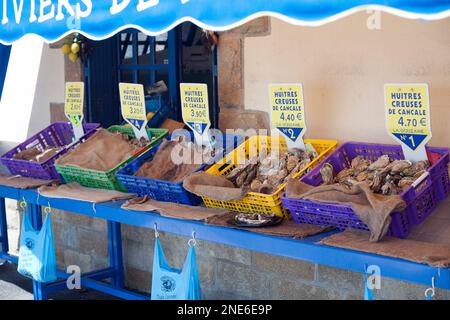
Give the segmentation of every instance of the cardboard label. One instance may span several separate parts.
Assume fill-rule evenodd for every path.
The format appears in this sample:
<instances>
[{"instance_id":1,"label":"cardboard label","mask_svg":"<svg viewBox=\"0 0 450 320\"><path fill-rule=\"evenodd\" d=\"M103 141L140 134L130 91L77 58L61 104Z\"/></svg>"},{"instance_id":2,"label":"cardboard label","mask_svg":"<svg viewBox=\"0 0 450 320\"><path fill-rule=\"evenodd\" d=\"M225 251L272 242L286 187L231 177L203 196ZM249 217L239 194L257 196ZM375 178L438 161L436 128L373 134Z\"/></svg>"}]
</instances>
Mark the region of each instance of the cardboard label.
<instances>
[{"instance_id":1,"label":"cardboard label","mask_svg":"<svg viewBox=\"0 0 450 320\"><path fill-rule=\"evenodd\" d=\"M427 84L385 84L385 91L386 117L386 123L388 134L401 144L404 152L405 158L412 161L426 160L427 156L425 148L426 143L432 138L430 119L429 92Z\"/></svg>"},{"instance_id":2,"label":"cardboard label","mask_svg":"<svg viewBox=\"0 0 450 320\"><path fill-rule=\"evenodd\" d=\"M271 116L273 127L278 129L286 139L287 144L289 149L294 148L299 148L305 151L305 146L303 141L303 137L306 131L306 124L304 112L304 106L303 89L301 84L271 84L269 87L269 91L271 111Z\"/></svg>"},{"instance_id":3,"label":"cardboard label","mask_svg":"<svg viewBox=\"0 0 450 320\"><path fill-rule=\"evenodd\" d=\"M182 112L182 117L185 124L193 130L197 146L198 145L204 144L209 144L208 130L210 127L209 109L208 94L208 89L206 84L182 83L180 85L180 89Z\"/></svg>"},{"instance_id":4,"label":"cardboard label","mask_svg":"<svg viewBox=\"0 0 450 320\"><path fill-rule=\"evenodd\" d=\"M84 82L67 82L65 90L65 114L71 123L74 131L75 139L77 142L84 134L82 123L84 116L83 108L84 108Z\"/></svg>"},{"instance_id":5,"label":"cardboard label","mask_svg":"<svg viewBox=\"0 0 450 320\"><path fill-rule=\"evenodd\" d=\"M143 137L148 140L150 140L146 131L147 120L145 103L144 88L142 84L119 83L119 89L121 105L121 113L124 120L132 126L134 132L137 139L141 139Z\"/></svg>"}]
</instances>

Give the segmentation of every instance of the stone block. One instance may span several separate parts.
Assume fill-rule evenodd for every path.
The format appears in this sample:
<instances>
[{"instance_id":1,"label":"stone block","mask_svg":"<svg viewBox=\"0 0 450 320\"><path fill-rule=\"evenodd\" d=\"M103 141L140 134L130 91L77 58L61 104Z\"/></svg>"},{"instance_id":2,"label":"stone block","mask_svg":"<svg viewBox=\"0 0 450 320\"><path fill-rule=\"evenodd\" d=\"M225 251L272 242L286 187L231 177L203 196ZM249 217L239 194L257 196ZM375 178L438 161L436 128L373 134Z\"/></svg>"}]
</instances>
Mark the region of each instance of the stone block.
<instances>
[{"instance_id":1,"label":"stone block","mask_svg":"<svg viewBox=\"0 0 450 320\"><path fill-rule=\"evenodd\" d=\"M257 271L251 268L240 265L219 260L216 281L216 287L223 291L237 294L254 299L270 299L269 280L269 274Z\"/></svg>"},{"instance_id":2,"label":"stone block","mask_svg":"<svg viewBox=\"0 0 450 320\"><path fill-rule=\"evenodd\" d=\"M151 290L151 271L144 271L136 268L128 267L125 272L125 286L128 288L139 291L143 293L150 294Z\"/></svg>"},{"instance_id":3,"label":"stone block","mask_svg":"<svg viewBox=\"0 0 450 320\"><path fill-rule=\"evenodd\" d=\"M136 241L127 239L123 239L123 252L124 262L127 266L127 268L132 268L150 272L152 270L153 262L153 246Z\"/></svg>"},{"instance_id":4,"label":"stone block","mask_svg":"<svg viewBox=\"0 0 450 320\"><path fill-rule=\"evenodd\" d=\"M241 295L235 291L229 292L224 291L216 288L208 288L204 290L202 289L202 299L207 300L252 300L252 298Z\"/></svg>"},{"instance_id":5,"label":"stone block","mask_svg":"<svg viewBox=\"0 0 450 320\"><path fill-rule=\"evenodd\" d=\"M67 119L64 112L64 103L52 103L54 102L50 103L50 119L51 123L59 121L67 121Z\"/></svg>"},{"instance_id":6,"label":"stone block","mask_svg":"<svg viewBox=\"0 0 450 320\"><path fill-rule=\"evenodd\" d=\"M266 272L274 275L276 274L282 277L291 277L295 279L305 279L303 280L313 281L315 277L315 265L311 263L306 262L287 258L283 257L270 255L257 252L252 252L252 267L256 268L262 272Z\"/></svg>"},{"instance_id":7,"label":"stone block","mask_svg":"<svg viewBox=\"0 0 450 320\"><path fill-rule=\"evenodd\" d=\"M78 228L79 246L80 253L88 254L94 257L100 256L101 257L108 257L108 242L106 233L100 233L94 230L90 230L85 228Z\"/></svg>"},{"instance_id":8,"label":"stone block","mask_svg":"<svg viewBox=\"0 0 450 320\"><path fill-rule=\"evenodd\" d=\"M230 261L236 263L249 266L251 265L251 251L235 247L227 246L210 242L202 241L198 241L198 254L207 257Z\"/></svg>"},{"instance_id":9,"label":"stone block","mask_svg":"<svg viewBox=\"0 0 450 320\"><path fill-rule=\"evenodd\" d=\"M91 227L93 219L92 217L87 216L70 212L64 212L64 221L68 224L76 226L87 227Z\"/></svg>"},{"instance_id":10,"label":"stone block","mask_svg":"<svg viewBox=\"0 0 450 320\"><path fill-rule=\"evenodd\" d=\"M91 256L87 254L83 254L71 249L65 249L64 252L64 264L66 267L70 265L75 265L79 266L82 273L93 271L92 262L92 258Z\"/></svg>"},{"instance_id":11,"label":"stone block","mask_svg":"<svg viewBox=\"0 0 450 320\"><path fill-rule=\"evenodd\" d=\"M232 108L243 109L244 103L244 92L243 69L243 40L236 38L228 38L224 37L219 39L218 52L218 74L219 104L221 111L227 108Z\"/></svg>"},{"instance_id":12,"label":"stone block","mask_svg":"<svg viewBox=\"0 0 450 320\"><path fill-rule=\"evenodd\" d=\"M271 30L270 26L270 17L261 17L250 21L240 26L224 32L220 33L220 37L247 37L264 36L269 35Z\"/></svg>"},{"instance_id":13,"label":"stone block","mask_svg":"<svg viewBox=\"0 0 450 320\"><path fill-rule=\"evenodd\" d=\"M317 265L317 281L320 285L325 287L329 287L336 290L345 295L349 296L353 294L356 295L361 294L359 295L363 296L364 289L364 278L362 274L341 269L334 268L322 265Z\"/></svg>"},{"instance_id":14,"label":"stone block","mask_svg":"<svg viewBox=\"0 0 450 320\"><path fill-rule=\"evenodd\" d=\"M142 228L124 224L123 223L121 228L122 234L122 238L123 238L136 241L140 241L149 244L154 245L154 238L155 240L154 232L152 229Z\"/></svg>"},{"instance_id":15,"label":"stone block","mask_svg":"<svg viewBox=\"0 0 450 320\"><path fill-rule=\"evenodd\" d=\"M76 63L75 61L75 63L69 60L68 56L64 56L65 72L65 81L67 82L71 82L84 81L83 72L83 68L81 63L79 59Z\"/></svg>"},{"instance_id":16,"label":"stone block","mask_svg":"<svg viewBox=\"0 0 450 320\"><path fill-rule=\"evenodd\" d=\"M80 239L77 227L66 222L52 221L52 230L53 230L55 246L61 246L74 249L79 249L79 241Z\"/></svg>"},{"instance_id":17,"label":"stone block","mask_svg":"<svg viewBox=\"0 0 450 320\"><path fill-rule=\"evenodd\" d=\"M331 300L342 299L337 292L333 291L333 290L313 285L302 283L298 281L293 281L289 279L281 278L272 278L270 285L271 288L270 299L279 300Z\"/></svg>"},{"instance_id":18,"label":"stone block","mask_svg":"<svg viewBox=\"0 0 450 320\"><path fill-rule=\"evenodd\" d=\"M270 119L268 113L266 112L254 110L242 110L222 109L220 113L219 122L219 127L224 133L228 129L241 129L245 130L252 129L262 129L267 130L267 134L271 133L270 132Z\"/></svg>"}]
</instances>

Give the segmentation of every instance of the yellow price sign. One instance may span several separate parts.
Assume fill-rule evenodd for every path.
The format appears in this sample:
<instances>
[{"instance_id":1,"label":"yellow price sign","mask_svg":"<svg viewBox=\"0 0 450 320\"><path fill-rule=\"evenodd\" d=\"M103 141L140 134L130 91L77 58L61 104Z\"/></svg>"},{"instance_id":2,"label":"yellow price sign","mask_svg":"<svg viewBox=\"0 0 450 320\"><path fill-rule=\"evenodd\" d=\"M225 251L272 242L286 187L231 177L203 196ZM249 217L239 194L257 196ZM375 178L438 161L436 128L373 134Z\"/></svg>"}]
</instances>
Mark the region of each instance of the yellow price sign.
<instances>
[{"instance_id":1,"label":"yellow price sign","mask_svg":"<svg viewBox=\"0 0 450 320\"><path fill-rule=\"evenodd\" d=\"M301 148L304 149L303 137L306 131L306 124L304 110L304 104L303 89L301 84L271 84L269 87L270 102L272 123L274 127L278 129L287 139L288 145L294 146L296 145Z\"/></svg>"},{"instance_id":2,"label":"yellow price sign","mask_svg":"<svg viewBox=\"0 0 450 320\"><path fill-rule=\"evenodd\" d=\"M145 103L144 88L142 84L126 83L119 83L119 89L121 105L121 114L125 121L131 125L137 138L140 139L141 137L148 138L145 128L148 121L147 119Z\"/></svg>"},{"instance_id":3,"label":"yellow price sign","mask_svg":"<svg viewBox=\"0 0 450 320\"><path fill-rule=\"evenodd\" d=\"M83 113L84 99L84 82L67 82L65 92L65 114L68 119L75 125L80 125L84 115Z\"/></svg>"},{"instance_id":4,"label":"yellow price sign","mask_svg":"<svg viewBox=\"0 0 450 320\"><path fill-rule=\"evenodd\" d=\"M386 117L386 124L388 133L404 147L405 155L418 152L422 153L421 159L425 153L425 144L432 138L430 119L429 90L427 84L385 84L385 91Z\"/></svg>"},{"instance_id":5,"label":"yellow price sign","mask_svg":"<svg viewBox=\"0 0 450 320\"><path fill-rule=\"evenodd\" d=\"M182 112L182 117L185 124L201 137L205 132L210 126L209 108L208 95L208 89L206 84L182 83L180 85L180 89Z\"/></svg>"},{"instance_id":6,"label":"yellow price sign","mask_svg":"<svg viewBox=\"0 0 450 320\"><path fill-rule=\"evenodd\" d=\"M82 121L84 117L84 111L83 113L84 103L84 82L67 82L65 90L65 106L64 110L66 116L72 124L74 131L75 139L78 140L83 136L84 132L82 125Z\"/></svg>"}]
</instances>

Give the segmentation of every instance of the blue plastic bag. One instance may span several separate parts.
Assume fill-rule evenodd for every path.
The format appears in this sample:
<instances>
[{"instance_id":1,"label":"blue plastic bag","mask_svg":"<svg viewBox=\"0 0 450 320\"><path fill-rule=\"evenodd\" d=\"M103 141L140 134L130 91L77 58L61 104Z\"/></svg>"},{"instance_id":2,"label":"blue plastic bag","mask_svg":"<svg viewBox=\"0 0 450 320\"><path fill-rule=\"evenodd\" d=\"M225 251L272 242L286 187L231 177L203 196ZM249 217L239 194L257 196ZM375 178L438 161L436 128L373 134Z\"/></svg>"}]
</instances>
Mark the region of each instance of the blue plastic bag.
<instances>
[{"instance_id":1,"label":"blue plastic bag","mask_svg":"<svg viewBox=\"0 0 450 320\"><path fill-rule=\"evenodd\" d=\"M40 231L35 230L31 225L26 211L23 215L23 220L21 228L20 242L18 264L18 272L38 282L52 282L57 280L57 274L56 257L52 230L50 214L47 214L43 225Z\"/></svg>"},{"instance_id":2,"label":"blue plastic bag","mask_svg":"<svg viewBox=\"0 0 450 320\"><path fill-rule=\"evenodd\" d=\"M197 300L201 299L201 294L195 249L195 245L190 245L187 257L181 270L172 268L168 265L158 237L155 241L155 246L153 264L151 299L154 300Z\"/></svg>"}]
</instances>

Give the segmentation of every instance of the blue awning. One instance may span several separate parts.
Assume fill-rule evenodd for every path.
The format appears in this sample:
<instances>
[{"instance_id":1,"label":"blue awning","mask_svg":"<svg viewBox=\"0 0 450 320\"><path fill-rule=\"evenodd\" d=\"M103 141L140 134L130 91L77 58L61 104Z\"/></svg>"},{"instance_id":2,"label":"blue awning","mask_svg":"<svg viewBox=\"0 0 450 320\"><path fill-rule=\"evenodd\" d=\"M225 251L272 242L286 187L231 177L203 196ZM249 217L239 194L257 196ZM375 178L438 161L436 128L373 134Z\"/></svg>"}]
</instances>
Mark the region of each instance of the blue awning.
<instances>
[{"instance_id":1,"label":"blue awning","mask_svg":"<svg viewBox=\"0 0 450 320\"><path fill-rule=\"evenodd\" d=\"M0 42L9 44L27 34L37 34L49 42L56 41L71 32L78 31L93 39L104 39L124 28L135 27L151 35L155 35L169 30L181 22L191 21L204 28L215 31L222 31L230 29L257 17L266 15L278 17L291 23L301 25L319 25L368 7L385 11L408 18L418 18L432 20L450 16L450 0L94 0L3 0L0 10Z\"/></svg>"}]
</instances>

